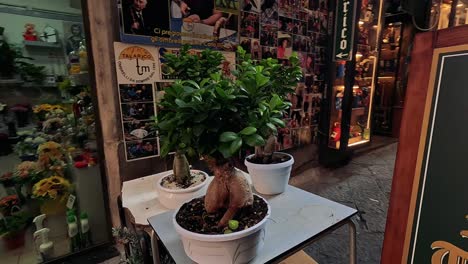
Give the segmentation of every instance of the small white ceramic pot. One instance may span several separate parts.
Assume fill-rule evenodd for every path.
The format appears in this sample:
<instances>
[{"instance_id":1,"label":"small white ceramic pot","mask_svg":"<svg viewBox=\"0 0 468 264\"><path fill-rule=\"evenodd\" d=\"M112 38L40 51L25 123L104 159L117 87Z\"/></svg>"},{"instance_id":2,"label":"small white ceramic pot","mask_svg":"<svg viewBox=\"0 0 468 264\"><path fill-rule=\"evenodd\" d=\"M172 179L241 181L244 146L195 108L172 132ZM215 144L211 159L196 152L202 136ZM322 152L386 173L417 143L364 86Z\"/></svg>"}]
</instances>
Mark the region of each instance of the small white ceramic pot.
<instances>
[{"instance_id":1,"label":"small white ceramic pot","mask_svg":"<svg viewBox=\"0 0 468 264\"><path fill-rule=\"evenodd\" d=\"M176 231L180 236L183 243L184 249L188 257L197 263L210 264L236 264L247 263L254 258L260 252L264 245L266 223L271 214L271 210L270 206L266 200L258 196L265 201L268 207L267 213L264 219L255 225L247 229L241 231L228 234L210 235L196 233L186 230L177 223L176 216L180 208L174 213L173 222Z\"/></svg>"},{"instance_id":2,"label":"small white ceramic pot","mask_svg":"<svg viewBox=\"0 0 468 264\"><path fill-rule=\"evenodd\" d=\"M162 205L170 209L174 209L178 208L185 202L192 199L206 194L208 179L208 174L202 171L196 170L191 170L191 172L199 172L205 174L205 180L200 184L189 188L183 189L172 189L166 188L161 185L162 180L166 177L170 176L170 174L159 179L156 186L158 193L158 198Z\"/></svg>"},{"instance_id":3,"label":"small white ceramic pot","mask_svg":"<svg viewBox=\"0 0 468 264\"><path fill-rule=\"evenodd\" d=\"M249 162L248 159L255 155L249 155L245 160L245 164L250 175L252 179L253 185L256 191L262 194L271 195L278 194L284 192L289 181L292 168L292 166L294 163L294 158L290 155L286 153L279 152L275 152L275 154L285 155L290 157L290 159L286 161L281 163L271 164L258 164Z\"/></svg>"}]
</instances>

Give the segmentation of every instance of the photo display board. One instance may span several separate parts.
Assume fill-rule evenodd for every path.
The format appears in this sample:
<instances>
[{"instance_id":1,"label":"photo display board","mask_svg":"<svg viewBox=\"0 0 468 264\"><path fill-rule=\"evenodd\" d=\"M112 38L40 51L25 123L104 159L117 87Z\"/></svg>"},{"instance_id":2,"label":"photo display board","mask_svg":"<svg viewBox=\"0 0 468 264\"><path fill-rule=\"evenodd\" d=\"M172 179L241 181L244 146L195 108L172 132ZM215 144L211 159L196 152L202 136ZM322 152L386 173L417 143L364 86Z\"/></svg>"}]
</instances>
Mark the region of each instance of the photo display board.
<instances>
[{"instance_id":1,"label":"photo display board","mask_svg":"<svg viewBox=\"0 0 468 264\"><path fill-rule=\"evenodd\" d=\"M168 50L179 47L183 44L188 44L197 49L211 48L234 52L239 45L251 55L253 59L275 58L285 65L289 64L289 58L293 52L297 52L303 72L303 78L289 98L293 106L284 118L287 126L279 130L277 150L283 150L310 144L316 142L322 96L326 83L326 53L328 25L328 0L184 0L150 0L144 1L122 0L119 5L120 23L120 33L122 42L164 47ZM150 82L154 87L156 82L166 82L172 77L161 73L161 69L157 67L154 79Z\"/></svg>"},{"instance_id":2,"label":"photo display board","mask_svg":"<svg viewBox=\"0 0 468 264\"><path fill-rule=\"evenodd\" d=\"M164 88L171 84L177 76L171 75L171 71L164 68L164 62L163 55L167 52L176 54L179 50L178 48L160 48L152 46L130 44L115 42L114 45L117 76L123 136L125 148L126 161L130 161L159 156L160 152L160 144L158 135L154 125L155 123L154 118L157 114L158 110L158 101L164 96ZM223 52L225 59L222 65L229 69L233 69L235 65L235 54L232 52ZM198 53L202 51L194 48L191 52Z\"/></svg>"}]
</instances>

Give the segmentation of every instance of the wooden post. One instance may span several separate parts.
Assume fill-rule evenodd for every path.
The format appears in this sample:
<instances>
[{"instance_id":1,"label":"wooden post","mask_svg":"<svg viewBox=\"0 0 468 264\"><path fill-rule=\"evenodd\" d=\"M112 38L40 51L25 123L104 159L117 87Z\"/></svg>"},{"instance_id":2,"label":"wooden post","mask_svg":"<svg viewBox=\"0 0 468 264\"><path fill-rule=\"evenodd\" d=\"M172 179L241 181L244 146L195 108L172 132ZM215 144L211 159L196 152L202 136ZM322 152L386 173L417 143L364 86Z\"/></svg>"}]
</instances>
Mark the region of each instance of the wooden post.
<instances>
[{"instance_id":1,"label":"wooden post","mask_svg":"<svg viewBox=\"0 0 468 264\"><path fill-rule=\"evenodd\" d=\"M103 184L107 185L108 201L111 221L113 226L120 226L120 223L117 204L117 198L120 194L121 188L121 184L118 148L122 135L118 103L118 91L115 70L113 42L117 39L118 19L116 1L101 1L83 0L83 15L85 22L87 33L87 41L91 51L89 67L91 74L91 84L95 86L95 93L93 96L96 104L97 114L99 125L102 135L102 143L101 162L105 168L106 176L106 180Z\"/></svg>"}]
</instances>

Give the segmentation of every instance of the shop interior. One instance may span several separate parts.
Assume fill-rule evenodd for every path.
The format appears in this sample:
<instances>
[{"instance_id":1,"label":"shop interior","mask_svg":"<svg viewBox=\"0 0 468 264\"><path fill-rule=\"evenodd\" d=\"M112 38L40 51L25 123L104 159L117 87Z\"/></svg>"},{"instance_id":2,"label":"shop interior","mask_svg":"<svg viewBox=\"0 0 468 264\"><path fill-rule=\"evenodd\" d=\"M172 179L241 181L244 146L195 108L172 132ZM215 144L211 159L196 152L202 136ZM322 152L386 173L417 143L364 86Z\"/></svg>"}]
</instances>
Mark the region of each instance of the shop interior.
<instances>
[{"instance_id":1,"label":"shop interior","mask_svg":"<svg viewBox=\"0 0 468 264\"><path fill-rule=\"evenodd\" d=\"M383 1L370 1L361 7L358 25L358 33L355 69L354 84L352 87L345 87L346 79L351 77L352 71L346 68L346 64L344 61L336 62L335 78L333 81L333 86L330 105L330 117L328 146L333 149L340 149L340 141L345 132L349 134L348 147L353 147L371 142L371 120L375 88L376 74L378 65L377 61L379 57L379 45L378 45L382 15ZM352 106L349 123L349 132L342 128L343 117L349 118L342 108L345 94L345 89L352 89Z\"/></svg>"},{"instance_id":2,"label":"shop interior","mask_svg":"<svg viewBox=\"0 0 468 264\"><path fill-rule=\"evenodd\" d=\"M0 48L1 52L0 89L0 207L0 225L0 255L5 263L41 263L107 243L110 239L101 173L101 157L98 152L99 141L97 134L95 107L88 69L86 36L84 29L80 1L0 1Z\"/></svg>"}]
</instances>

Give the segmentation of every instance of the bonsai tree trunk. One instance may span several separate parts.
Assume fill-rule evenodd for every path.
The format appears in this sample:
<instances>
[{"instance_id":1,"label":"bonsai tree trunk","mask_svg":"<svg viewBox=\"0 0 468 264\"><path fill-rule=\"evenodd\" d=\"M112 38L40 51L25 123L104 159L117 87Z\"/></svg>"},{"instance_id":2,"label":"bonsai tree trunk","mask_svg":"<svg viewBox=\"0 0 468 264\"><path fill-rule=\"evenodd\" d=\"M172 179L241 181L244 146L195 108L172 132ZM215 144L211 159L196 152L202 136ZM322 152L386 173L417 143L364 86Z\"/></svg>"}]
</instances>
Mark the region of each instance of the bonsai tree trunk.
<instances>
[{"instance_id":1,"label":"bonsai tree trunk","mask_svg":"<svg viewBox=\"0 0 468 264\"><path fill-rule=\"evenodd\" d=\"M219 227L223 227L227 225L228 221L233 219L238 210L244 207L251 206L253 203L253 194L250 185L245 177L239 172L235 168L232 161L223 160L218 162L217 160L209 156L206 160L215 177L209 186L205 198L205 208L208 213L213 213L221 209L227 209L227 210L218 224Z\"/></svg>"},{"instance_id":2,"label":"bonsai tree trunk","mask_svg":"<svg viewBox=\"0 0 468 264\"><path fill-rule=\"evenodd\" d=\"M273 135L271 135L267 140L265 146L257 147L255 147L255 153L256 157L261 159L264 165L265 164L270 164L272 161L272 157L275 150L276 143L277 141L277 137Z\"/></svg>"},{"instance_id":3,"label":"bonsai tree trunk","mask_svg":"<svg viewBox=\"0 0 468 264\"><path fill-rule=\"evenodd\" d=\"M183 152L177 151L174 158L173 165L173 171L175 179L178 184L183 184L188 183L191 177L190 169L188 160Z\"/></svg>"}]
</instances>

